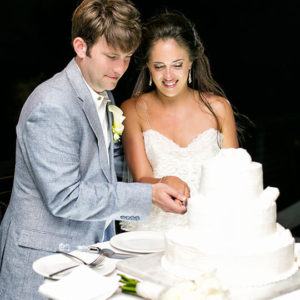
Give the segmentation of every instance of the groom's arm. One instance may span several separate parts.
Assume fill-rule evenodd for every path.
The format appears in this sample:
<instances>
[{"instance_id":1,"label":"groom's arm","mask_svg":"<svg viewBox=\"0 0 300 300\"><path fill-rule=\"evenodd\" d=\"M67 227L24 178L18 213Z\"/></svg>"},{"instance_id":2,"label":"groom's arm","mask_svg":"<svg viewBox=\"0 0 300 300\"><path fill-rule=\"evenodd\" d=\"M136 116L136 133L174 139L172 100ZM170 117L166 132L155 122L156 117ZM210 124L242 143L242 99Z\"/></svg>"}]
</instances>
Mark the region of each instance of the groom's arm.
<instances>
[{"instance_id":1,"label":"groom's arm","mask_svg":"<svg viewBox=\"0 0 300 300\"><path fill-rule=\"evenodd\" d=\"M55 216L72 220L83 221L105 221L109 219L121 220L124 216L131 217L137 221L148 221L152 200L163 209L172 212L183 213L186 211L172 200L172 196L177 197L178 193L164 184L155 185L138 183L108 182L101 169L97 164L91 164L91 153L82 153L83 130L81 118L72 111L77 107L72 107L68 104L62 105L63 100L55 98L48 102L41 102L23 117L18 127L18 135L25 161L30 173L47 209ZM94 141L85 146L90 148L92 152L98 153L99 149Z\"/></svg>"},{"instance_id":2,"label":"groom's arm","mask_svg":"<svg viewBox=\"0 0 300 300\"><path fill-rule=\"evenodd\" d=\"M23 155L32 177L45 205L52 214L56 216L73 220L88 220L105 221L109 219L119 219L123 216L137 216L139 220L144 221L148 219L152 202L152 185L135 183L130 184L108 182L101 169L92 159L91 153L98 153L97 143L93 140L84 146L89 148L89 153L81 153L84 134L81 114L73 113L77 106L72 106L57 95L57 98L38 103L26 116L23 115L22 122L18 126L18 133Z\"/></svg>"}]
</instances>

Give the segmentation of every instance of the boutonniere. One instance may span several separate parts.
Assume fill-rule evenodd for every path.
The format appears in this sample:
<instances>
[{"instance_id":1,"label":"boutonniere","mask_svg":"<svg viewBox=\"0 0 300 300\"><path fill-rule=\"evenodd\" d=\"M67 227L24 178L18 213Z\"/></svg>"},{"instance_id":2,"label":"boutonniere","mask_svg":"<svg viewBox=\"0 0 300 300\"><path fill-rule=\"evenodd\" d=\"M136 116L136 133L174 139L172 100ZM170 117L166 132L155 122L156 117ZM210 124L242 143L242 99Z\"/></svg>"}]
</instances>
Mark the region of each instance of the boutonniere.
<instances>
[{"instance_id":1,"label":"boutonniere","mask_svg":"<svg viewBox=\"0 0 300 300\"><path fill-rule=\"evenodd\" d=\"M108 109L113 115L113 123L112 128L113 138L113 142L119 141L124 129L124 125L121 123L124 121L125 117L123 114L123 111L118 107L114 105L110 105L109 104Z\"/></svg>"}]
</instances>

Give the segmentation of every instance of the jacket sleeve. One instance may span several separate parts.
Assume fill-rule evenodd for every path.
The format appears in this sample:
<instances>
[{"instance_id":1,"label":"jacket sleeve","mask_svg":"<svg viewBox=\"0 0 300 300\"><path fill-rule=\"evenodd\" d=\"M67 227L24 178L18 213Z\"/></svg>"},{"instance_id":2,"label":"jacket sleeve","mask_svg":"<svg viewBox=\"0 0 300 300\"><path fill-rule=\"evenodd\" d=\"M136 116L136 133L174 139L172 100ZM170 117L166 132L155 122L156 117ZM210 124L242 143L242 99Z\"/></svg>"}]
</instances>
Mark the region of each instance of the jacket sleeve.
<instances>
[{"instance_id":1,"label":"jacket sleeve","mask_svg":"<svg viewBox=\"0 0 300 300\"><path fill-rule=\"evenodd\" d=\"M115 182L111 183L103 176L102 171L97 169L92 165L87 167L94 168L89 174L94 172L93 176L84 177L81 168L83 159L87 165L89 160L81 151L81 145L83 136L82 120L72 113L72 108L62 105L57 101L40 103L24 118L17 131L26 165L39 192L47 208L53 215L74 220L92 220L103 221L109 219L121 220L128 216L136 220L146 221L149 216L152 199L152 187L148 184ZM91 141L90 147L95 147L95 142ZM99 151L98 147L93 151Z\"/></svg>"}]
</instances>

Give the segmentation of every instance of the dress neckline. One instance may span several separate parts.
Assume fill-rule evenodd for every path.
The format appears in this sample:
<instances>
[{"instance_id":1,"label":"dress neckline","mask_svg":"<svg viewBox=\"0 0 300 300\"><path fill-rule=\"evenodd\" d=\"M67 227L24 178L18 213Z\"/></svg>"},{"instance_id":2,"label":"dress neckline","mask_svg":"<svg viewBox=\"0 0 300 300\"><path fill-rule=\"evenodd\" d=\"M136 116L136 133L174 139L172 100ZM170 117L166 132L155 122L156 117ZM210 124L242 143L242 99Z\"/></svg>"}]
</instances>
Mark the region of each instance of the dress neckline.
<instances>
[{"instance_id":1,"label":"dress neckline","mask_svg":"<svg viewBox=\"0 0 300 300\"><path fill-rule=\"evenodd\" d=\"M177 146L178 148L182 149L186 149L188 148L199 139L202 138L203 135L207 134L207 133L212 131L213 132L219 133L222 134L219 131L213 128L209 128L200 133L189 142L187 146L181 146L174 141L158 131L153 129L148 129L144 131L143 130L143 135L148 133L149 132L153 132L157 134L166 140Z\"/></svg>"}]
</instances>

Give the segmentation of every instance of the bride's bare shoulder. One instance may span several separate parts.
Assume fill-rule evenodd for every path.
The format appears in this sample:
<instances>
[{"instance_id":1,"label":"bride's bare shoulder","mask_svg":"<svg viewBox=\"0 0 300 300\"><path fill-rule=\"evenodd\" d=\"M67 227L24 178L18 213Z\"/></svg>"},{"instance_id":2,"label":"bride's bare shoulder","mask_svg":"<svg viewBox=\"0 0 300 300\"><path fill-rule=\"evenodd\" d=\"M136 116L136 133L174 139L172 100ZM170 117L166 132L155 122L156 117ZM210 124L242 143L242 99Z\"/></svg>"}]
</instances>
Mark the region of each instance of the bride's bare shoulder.
<instances>
[{"instance_id":1,"label":"bride's bare shoulder","mask_svg":"<svg viewBox=\"0 0 300 300\"><path fill-rule=\"evenodd\" d=\"M126 100L121 104L121 108L124 112L133 110L137 112L139 111L143 111L148 108L146 107L149 105L149 101L151 101L152 95L151 97L151 93L146 93L136 96L133 97Z\"/></svg>"},{"instance_id":2,"label":"bride's bare shoulder","mask_svg":"<svg viewBox=\"0 0 300 300\"><path fill-rule=\"evenodd\" d=\"M229 101L226 98L212 94L206 93L203 95L209 104L217 115L222 116L226 115L229 112L227 111L231 111L231 105Z\"/></svg>"},{"instance_id":3,"label":"bride's bare shoulder","mask_svg":"<svg viewBox=\"0 0 300 300\"><path fill-rule=\"evenodd\" d=\"M130 98L122 102L121 107L122 110L124 111L131 110L136 104L135 105L136 101L136 97L131 97L133 98Z\"/></svg>"}]
</instances>

